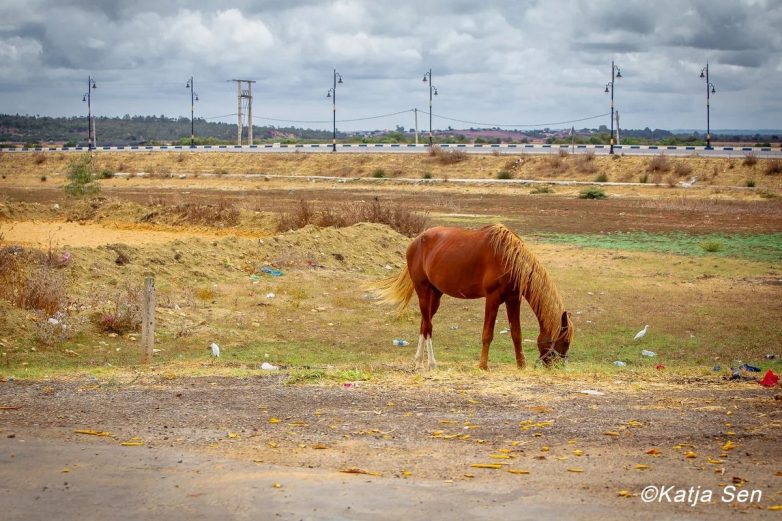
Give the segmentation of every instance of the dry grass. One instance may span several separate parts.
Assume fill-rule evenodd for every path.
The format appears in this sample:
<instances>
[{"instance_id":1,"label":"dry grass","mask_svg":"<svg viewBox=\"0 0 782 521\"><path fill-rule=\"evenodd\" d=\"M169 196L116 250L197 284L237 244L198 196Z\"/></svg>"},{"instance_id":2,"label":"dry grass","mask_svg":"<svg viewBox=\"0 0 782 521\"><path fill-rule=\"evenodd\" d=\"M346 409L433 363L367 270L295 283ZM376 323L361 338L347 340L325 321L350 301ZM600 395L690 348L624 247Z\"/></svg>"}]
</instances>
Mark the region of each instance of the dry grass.
<instances>
[{"instance_id":1,"label":"dry grass","mask_svg":"<svg viewBox=\"0 0 782 521\"><path fill-rule=\"evenodd\" d=\"M36 250L29 250L16 246L6 246L0 249L0 297L20 309L35 310L43 312L51 316L60 310L65 304L67 300L67 291L64 277L58 269L53 252L46 253Z\"/></svg>"},{"instance_id":2,"label":"dry grass","mask_svg":"<svg viewBox=\"0 0 782 521\"><path fill-rule=\"evenodd\" d=\"M430 222L428 214L419 214L401 206L384 204L376 200L368 203L350 204L346 203L338 206L316 210L311 203L300 199L299 205L292 211L281 215L277 231L285 231L299 229L310 224L320 227L345 227L362 222L386 224L398 232L409 237L413 237L417 235L429 226Z\"/></svg>"},{"instance_id":3,"label":"dry grass","mask_svg":"<svg viewBox=\"0 0 782 521\"><path fill-rule=\"evenodd\" d=\"M756 165L758 161L757 157L752 153L750 152L744 156L744 158L742 162L744 166L747 166L752 167Z\"/></svg>"},{"instance_id":4,"label":"dry grass","mask_svg":"<svg viewBox=\"0 0 782 521\"><path fill-rule=\"evenodd\" d=\"M462 150L456 149L444 149L441 147L436 145L429 148L429 156L437 160L441 165L450 165L464 161L468 159L467 153Z\"/></svg>"},{"instance_id":5,"label":"dry grass","mask_svg":"<svg viewBox=\"0 0 782 521\"><path fill-rule=\"evenodd\" d=\"M782 160L774 159L772 160L768 160L767 164L765 165L764 172L767 175L773 175L782 174Z\"/></svg>"},{"instance_id":6,"label":"dry grass","mask_svg":"<svg viewBox=\"0 0 782 521\"><path fill-rule=\"evenodd\" d=\"M668 172L671 168L671 163L667 156L660 154L650 159L647 164L647 171L654 173L661 173Z\"/></svg>"},{"instance_id":7,"label":"dry grass","mask_svg":"<svg viewBox=\"0 0 782 521\"><path fill-rule=\"evenodd\" d=\"M675 174L679 177L689 176L693 171L692 167L686 162L679 161L675 163L674 170Z\"/></svg>"},{"instance_id":8,"label":"dry grass","mask_svg":"<svg viewBox=\"0 0 782 521\"><path fill-rule=\"evenodd\" d=\"M546 168L551 175L561 174L567 171L569 167L560 154L552 155L547 157L544 163L544 168Z\"/></svg>"}]
</instances>

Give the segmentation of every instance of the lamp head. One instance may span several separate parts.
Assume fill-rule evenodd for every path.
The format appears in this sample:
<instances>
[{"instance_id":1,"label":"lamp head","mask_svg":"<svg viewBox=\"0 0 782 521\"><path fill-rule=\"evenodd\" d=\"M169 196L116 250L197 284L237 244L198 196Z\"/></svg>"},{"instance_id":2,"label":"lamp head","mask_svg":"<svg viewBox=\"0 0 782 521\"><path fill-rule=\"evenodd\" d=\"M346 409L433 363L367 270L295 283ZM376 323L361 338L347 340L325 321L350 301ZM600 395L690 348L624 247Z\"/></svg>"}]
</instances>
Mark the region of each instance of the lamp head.
<instances>
[{"instance_id":1,"label":"lamp head","mask_svg":"<svg viewBox=\"0 0 782 521\"><path fill-rule=\"evenodd\" d=\"M705 77L704 70L702 70L700 74L700 78L704 78Z\"/></svg>"},{"instance_id":2,"label":"lamp head","mask_svg":"<svg viewBox=\"0 0 782 521\"><path fill-rule=\"evenodd\" d=\"M621 72L617 67L617 71L616 78L622 78Z\"/></svg>"}]
</instances>

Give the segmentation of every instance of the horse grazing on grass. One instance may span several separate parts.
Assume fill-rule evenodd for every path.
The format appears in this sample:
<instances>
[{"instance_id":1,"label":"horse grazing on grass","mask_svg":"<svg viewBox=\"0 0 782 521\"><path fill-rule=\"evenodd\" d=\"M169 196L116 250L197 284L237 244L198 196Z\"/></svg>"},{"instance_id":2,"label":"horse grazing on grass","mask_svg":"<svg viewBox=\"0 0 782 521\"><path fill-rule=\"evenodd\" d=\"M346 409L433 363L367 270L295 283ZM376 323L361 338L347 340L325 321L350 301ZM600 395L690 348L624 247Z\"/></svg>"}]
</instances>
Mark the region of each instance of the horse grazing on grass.
<instances>
[{"instance_id":1,"label":"horse grazing on grass","mask_svg":"<svg viewBox=\"0 0 782 521\"><path fill-rule=\"evenodd\" d=\"M415 238L407 249L407 264L398 275L376 282L372 286L384 302L397 305L399 314L407 307L414 291L418 297L421 316L420 334L416 357L416 366L423 362L423 348L427 349L429 369L436 368L432 342L433 317L437 311L443 294L462 299L486 298L479 368L488 369L488 351L493 338L496 318L500 304L505 303L518 367L523 369L526 365L521 343L520 312L521 299L525 299L530 305L539 322L540 332L537 339L540 360L548 367L557 356L565 359L574 333L573 323L551 278L540 262L526 246L519 236L500 223L475 230L445 227L436 227L425 231Z\"/></svg>"}]
</instances>

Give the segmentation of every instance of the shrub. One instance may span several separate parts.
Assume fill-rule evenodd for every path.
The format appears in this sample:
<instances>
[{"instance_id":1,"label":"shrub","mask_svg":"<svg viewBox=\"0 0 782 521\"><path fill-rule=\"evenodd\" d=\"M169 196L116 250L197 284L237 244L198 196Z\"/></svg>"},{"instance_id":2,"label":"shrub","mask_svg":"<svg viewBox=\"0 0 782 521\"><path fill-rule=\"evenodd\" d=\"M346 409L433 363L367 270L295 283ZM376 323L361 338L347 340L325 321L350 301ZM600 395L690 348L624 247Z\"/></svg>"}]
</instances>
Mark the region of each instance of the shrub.
<instances>
[{"instance_id":1,"label":"shrub","mask_svg":"<svg viewBox=\"0 0 782 521\"><path fill-rule=\"evenodd\" d=\"M239 209L231 202L222 198L215 204L198 204L190 203L182 204L167 208L163 211L167 213L172 214L177 223L183 223L200 225L205 226L233 226L239 223L240 215Z\"/></svg>"},{"instance_id":2,"label":"shrub","mask_svg":"<svg viewBox=\"0 0 782 521\"><path fill-rule=\"evenodd\" d=\"M579 198L584 199L604 199L607 197L603 190L599 188L595 187L591 187L580 192Z\"/></svg>"},{"instance_id":3,"label":"shrub","mask_svg":"<svg viewBox=\"0 0 782 521\"><path fill-rule=\"evenodd\" d=\"M674 167L674 171L677 176L682 177L687 176L691 174L693 169L688 163L682 162L677 162Z\"/></svg>"},{"instance_id":4,"label":"shrub","mask_svg":"<svg viewBox=\"0 0 782 521\"><path fill-rule=\"evenodd\" d=\"M564 158L566 158L569 154L567 150L563 148L560 148L558 152L559 157Z\"/></svg>"},{"instance_id":5,"label":"shrub","mask_svg":"<svg viewBox=\"0 0 782 521\"><path fill-rule=\"evenodd\" d=\"M678 178L674 175L673 174L669 174L665 179L665 183L670 187L672 188L678 185Z\"/></svg>"},{"instance_id":6,"label":"shrub","mask_svg":"<svg viewBox=\"0 0 782 521\"><path fill-rule=\"evenodd\" d=\"M568 166L563 160L561 156L557 155L552 155L547 158L547 162L552 174L562 173L568 170Z\"/></svg>"},{"instance_id":7,"label":"shrub","mask_svg":"<svg viewBox=\"0 0 782 521\"><path fill-rule=\"evenodd\" d=\"M65 187L65 190L68 195L75 197L79 197L96 194L101 190L95 179L95 166L92 158L89 154L85 154L71 160L68 165L67 178L69 182Z\"/></svg>"},{"instance_id":8,"label":"shrub","mask_svg":"<svg viewBox=\"0 0 782 521\"><path fill-rule=\"evenodd\" d=\"M744 156L744 158L742 162L744 166L755 166L758 160L756 156L751 152Z\"/></svg>"},{"instance_id":9,"label":"shrub","mask_svg":"<svg viewBox=\"0 0 782 521\"><path fill-rule=\"evenodd\" d=\"M428 151L429 156L435 158L440 163L445 165L450 164L454 164L468 159L467 154L465 151L458 149L444 149L437 145L430 147L429 152Z\"/></svg>"},{"instance_id":10,"label":"shrub","mask_svg":"<svg viewBox=\"0 0 782 521\"><path fill-rule=\"evenodd\" d=\"M101 331L108 333L124 334L128 332L139 331L141 323L141 297L140 290L134 288L129 285L117 294L113 308L100 313L98 319L98 326Z\"/></svg>"},{"instance_id":11,"label":"shrub","mask_svg":"<svg viewBox=\"0 0 782 521\"><path fill-rule=\"evenodd\" d=\"M649 179L648 173L644 173L639 176L639 182L644 184L648 182L648 177Z\"/></svg>"},{"instance_id":12,"label":"shrub","mask_svg":"<svg viewBox=\"0 0 782 521\"><path fill-rule=\"evenodd\" d=\"M384 204L377 200L371 202L357 203L347 203L318 211L314 209L311 203L301 200L298 206L291 212L281 214L278 226L278 231L285 231L298 229L310 224L322 227L330 226L339 227L346 227L361 222L368 222L386 224L400 233L412 238L429 226L429 219L428 214L418 214L402 206Z\"/></svg>"},{"instance_id":13,"label":"shrub","mask_svg":"<svg viewBox=\"0 0 782 521\"><path fill-rule=\"evenodd\" d=\"M200 300L205 302L214 300L215 296L214 290L210 287L203 287L195 289L195 297Z\"/></svg>"},{"instance_id":14,"label":"shrub","mask_svg":"<svg viewBox=\"0 0 782 521\"><path fill-rule=\"evenodd\" d=\"M376 168L371 174L373 178L385 178L386 176L384 169L380 168Z\"/></svg>"},{"instance_id":15,"label":"shrub","mask_svg":"<svg viewBox=\"0 0 782 521\"><path fill-rule=\"evenodd\" d=\"M37 165L43 164L46 160L46 156L45 154L40 152L33 153L34 163Z\"/></svg>"},{"instance_id":16,"label":"shrub","mask_svg":"<svg viewBox=\"0 0 782 521\"><path fill-rule=\"evenodd\" d=\"M597 171L597 167L594 163L594 151L590 151L585 154L577 157L576 163L577 169L580 173L589 174L595 173Z\"/></svg>"},{"instance_id":17,"label":"shrub","mask_svg":"<svg viewBox=\"0 0 782 521\"><path fill-rule=\"evenodd\" d=\"M432 179L433 176L431 172L426 172L422 175L422 179Z\"/></svg>"},{"instance_id":18,"label":"shrub","mask_svg":"<svg viewBox=\"0 0 782 521\"><path fill-rule=\"evenodd\" d=\"M782 161L777 159L769 160L765 168L765 175L774 175L782 173Z\"/></svg>"},{"instance_id":19,"label":"shrub","mask_svg":"<svg viewBox=\"0 0 782 521\"><path fill-rule=\"evenodd\" d=\"M67 300L66 284L63 275L53 267L45 253L33 250L26 250L17 246L7 246L0 249L0 297L21 309L41 311L51 316L58 312Z\"/></svg>"},{"instance_id":20,"label":"shrub","mask_svg":"<svg viewBox=\"0 0 782 521\"><path fill-rule=\"evenodd\" d=\"M723 250L723 245L721 242L714 240L708 240L700 243L699 245L704 251L709 252L717 252Z\"/></svg>"},{"instance_id":21,"label":"shrub","mask_svg":"<svg viewBox=\"0 0 782 521\"><path fill-rule=\"evenodd\" d=\"M601 173L595 177L594 181L597 182L601 183L606 182L608 181L608 177L606 173Z\"/></svg>"},{"instance_id":22,"label":"shrub","mask_svg":"<svg viewBox=\"0 0 782 521\"><path fill-rule=\"evenodd\" d=\"M752 188L756 186L756 182L752 179L749 179L745 181L745 186L748 187Z\"/></svg>"},{"instance_id":23,"label":"shrub","mask_svg":"<svg viewBox=\"0 0 782 521\"><path fill-rule=\"evenodd\" d=\"M543 194L554 193L554 190L548 185L539 185L535 187L530 191L530 194Z\"/></svg>"},{"instance_id":24,"label":"shrub","mask_svg":"<svg viewBox=\"0 0 782 521\"><path fill-rule=\"evenodd\" d=\"M658 172L660 173L667 172L671 167L669 159L665 155L661 154L650 159L647 165L647 170L654 173Z\"/></svg>"},{"instance_id":25,"label":"shrub","mask_svg":"<svg viewBox=\"0 0 782 521\"><path fill-rule=\"evenodd\" d=\"M108 179L113 178L115 174L112 170L108 169L104 169L100 172L99 177L101 179Z\"/></svg>"},{"instance_id":26,"label":"shrub","mask_svg":"<svg viewBox=\"0 0 782 521\"><path fill-rule=\"evenodd\" d=\"M496 174L497 179L504 180L512 179L513 177L512 173L510 171L506 170L501 170Z\"/></svg>"},{"instance_id":27,"label":"shrub","mask_svg":"<svg viewBox=\"0 0 782 521\"><path fill-rule=\"evenodd\" d=\"M46 182L48 179L46 175L42 175L40 178L41 183L42 182Z\"/></svg>"}]
</instances>

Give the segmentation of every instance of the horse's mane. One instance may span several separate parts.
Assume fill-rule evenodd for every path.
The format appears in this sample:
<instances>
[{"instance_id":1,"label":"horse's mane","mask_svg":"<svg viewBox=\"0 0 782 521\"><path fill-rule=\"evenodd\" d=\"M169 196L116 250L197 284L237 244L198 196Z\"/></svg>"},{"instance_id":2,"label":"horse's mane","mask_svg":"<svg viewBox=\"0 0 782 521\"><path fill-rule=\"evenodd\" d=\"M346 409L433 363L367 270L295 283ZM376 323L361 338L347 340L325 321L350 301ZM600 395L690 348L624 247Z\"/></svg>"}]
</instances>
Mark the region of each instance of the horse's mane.
<instances>
[{"instance_id":1,"label":"horse's mane","mask_svg":"<svg viewBox=\"0 0 782 521\"><path fill-rule=\"evenodd\" d=\"M489 235L491 245L496 253L501 254L505 267L511 274L513 282L518 282L520 295L526 299L541 324L541 331L546 331L552 336L552 340L558 335L561 325L561 317L564 310L564 305L557 289L547 271L536 257L526 246L521 238L502 224L495 224L484 228Z\"/></svg>"}]
</instances>

